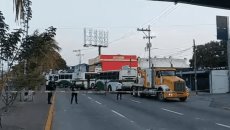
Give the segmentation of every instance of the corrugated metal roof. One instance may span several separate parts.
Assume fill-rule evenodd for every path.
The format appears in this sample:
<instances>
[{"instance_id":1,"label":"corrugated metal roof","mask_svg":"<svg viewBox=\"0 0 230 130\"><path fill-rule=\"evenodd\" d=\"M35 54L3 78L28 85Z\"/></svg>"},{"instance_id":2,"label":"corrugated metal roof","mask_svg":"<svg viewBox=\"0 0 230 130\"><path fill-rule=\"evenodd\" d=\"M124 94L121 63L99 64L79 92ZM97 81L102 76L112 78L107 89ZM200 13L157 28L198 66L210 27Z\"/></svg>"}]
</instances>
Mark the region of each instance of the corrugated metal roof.
<instances>
[{"instance_id":1,"label":"corrugated metal roof","mask_svg":"<svg viewBox=\"0 0 230 130\"><path fill-rule=\"evenodd\" d=\"M189 68L189 65L185 62L187 62L187 59L182 59L166 58L152 58L151 61L152 59L151 63L155 66L153 67L171 67L173 66L175 68ZM149 62L147 58L139 58L138 62L139 66L139 67L144 68L148 68L149 66Z\"/></svg>"}]
</instances>

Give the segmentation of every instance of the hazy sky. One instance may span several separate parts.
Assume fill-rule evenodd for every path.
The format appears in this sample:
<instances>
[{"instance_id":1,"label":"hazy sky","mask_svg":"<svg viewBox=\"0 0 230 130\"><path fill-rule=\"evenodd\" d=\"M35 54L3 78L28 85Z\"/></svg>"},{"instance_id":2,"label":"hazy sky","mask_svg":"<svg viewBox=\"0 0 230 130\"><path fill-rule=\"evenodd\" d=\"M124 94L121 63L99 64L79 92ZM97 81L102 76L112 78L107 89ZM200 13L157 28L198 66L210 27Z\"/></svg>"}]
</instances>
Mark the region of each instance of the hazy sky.
<instances>
[{"instance_id":1,"label":"hazy sky","mask_svg":"<svg viewBox=\"0 0 230 130\"><path fill-rule=\"evenodd\" d=\"M49 26L53 26L57 28L57 34L56 39L62 49L61 53L62 57L66 60L68 65L74 65L78 63L78 58L73 51L75 49L85 49L81 51L84 54L83 61L87 63L89 58L93 58L97 56L98 52L97 48L83 48L83 27L102 28L109 31L109 47L102 50L102 54L134 54L141 57L147 57L148 53L144 49L148 40L143 39L144 34L141 32L136 32L137 28L147 28L147 26L151 24L152 34L157 37L152 40L153 48L159 48L152 50L152 56L163 57L168 57L171 55L176 58L186 58L190 59L192 55L192 40L195 39L197 44L203 44L212 40L216 40L216 15L229 16L230 14L230 10L217 9L205 7L182 4L173 5L175 3L161 2L156 2L144 0L32 0L32 5L33 17L30 23L29 33L32 33L36 29L42 31ZM6 23L9 24L11 29L19 27L14 21L13 0L0 0L0 9L3 13L6 19Z\"/></svg>"}]
</instances>

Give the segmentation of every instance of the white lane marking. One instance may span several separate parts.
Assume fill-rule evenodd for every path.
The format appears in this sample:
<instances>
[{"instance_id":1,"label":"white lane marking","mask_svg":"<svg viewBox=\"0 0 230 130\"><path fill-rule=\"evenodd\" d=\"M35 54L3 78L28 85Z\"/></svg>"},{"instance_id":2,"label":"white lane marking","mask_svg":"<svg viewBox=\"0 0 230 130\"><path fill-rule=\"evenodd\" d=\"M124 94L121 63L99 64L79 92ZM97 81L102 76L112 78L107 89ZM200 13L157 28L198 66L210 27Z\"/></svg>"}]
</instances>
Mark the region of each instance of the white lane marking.
<instances>
[{"instance_id":1,"label":"white lane marking","mask_svg":"<svg viewBox=\"0 0 230 130\"><path fill-rule=\"evenodd\" d=\"M142 103L140 101L134 100L130 100L136 103Z\"/></svg>"},{"instance_id":2,"label":"white lane marking","mask_svg":"<svg viewBox=\"0 0 230 130\"><path fill-rule=\"evenodd\" d=\"M94 101L97 103L101 105L103 103L101 103L97 101Z\"/></svg>"},{"instance_id":3,"label":"white lane marking","mask_svg":"<svg viewBox=\"0 0 230 130\"><path fill-rule=\"evenodd\" d=\"M89 96L88 99L92 100L91 96L90 98Z\"/></svg>"},{"instance_id":4,"label":"white lane marking","mask_svg":"<svg viewBox=\"0 0 230 130\"><path fill-rule=\"evenodd\" d=\"M134 121L130 120L131 123L134 123Z\"/></svg>"},{"instance_id":5,"label":"white lane marking","mask_svg":"<svg viewBox=\"0 0 230 130\"><path fill-rule=\"evenodd\" d=\"M173 113L180 115L185 115L182 113L176 112L168 109L162 108L160 109Z\"/></svg>"},{"instance_id":6,"label":"white lane marking","mask_svg":"<svg viewBox=\"0 0 230 130\"><path fill-rule=\"evenodd\" d=\"M215 124L223 127L230 128L230 126L218 123Z\"/></svg>"},{"instance_id":7,"label":"white lane marking","mask_svg":"<svg viewBox=\"0 0 230 130\"><path fill-rule=\"evenodd\" d=\"M230 107L223 107L223 109L230 110Z\"/></svg>"},{"instance_id":8,"label":"white lane marking","mask_svg":"<svg viewBox=\"0 0 230 130\"><path fill-rule=\"evenodd\" d=\"M86 94L81 94L84 96L86 96Z\"/></svg>"},{"instance_id":9,"label":"white lane marking","mask_svg":"<svg viewBox=\"0 0 230 130\"><path fill-rule=\"evenodd\" d=\"M113 110L111 110L112 112L124 118L126 118L126 117L118 112L117 112Z\"/></svg>"},{"instance_id":10,"label":"white lane marking","mask_svg":"<svg viewBox=\"0 0 230 130\"><path fill-rule=\"evenodd\" d=\"M194 119L199 120L205 120L198 117Z\"/></svg>"}]
</instances>

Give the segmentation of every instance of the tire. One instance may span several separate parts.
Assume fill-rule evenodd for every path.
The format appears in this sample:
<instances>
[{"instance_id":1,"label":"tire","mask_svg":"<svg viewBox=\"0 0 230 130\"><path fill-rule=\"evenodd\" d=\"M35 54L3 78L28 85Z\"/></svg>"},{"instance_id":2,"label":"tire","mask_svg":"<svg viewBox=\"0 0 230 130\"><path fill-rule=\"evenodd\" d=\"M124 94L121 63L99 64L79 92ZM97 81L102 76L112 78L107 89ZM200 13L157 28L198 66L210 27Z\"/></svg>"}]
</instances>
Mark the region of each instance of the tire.
<instances>
[{"instance_id":1,"label":"tire","mask_svg":"<svg viewBox=\"0 0 230 130\"><path fill-rule=\"evenodd\" d=\"M163 96L163 91L159 91L161 92L158 92L157 97L159 101L165 101L164 94Z\"/></svg>"},{"instance_id":2,"label":"tire","mask_svg":"<svg viewBox=\"0 0 230 130\"><path fill-rule=\"evenodd\" d=\"M108 87L108 91L111 92L112 90L112 88L110 84Z\"/></svg>"},{"instance_id":3,"label":"tire","mask_svg":"<svg viewBox=\"0 0 230 130\"><path fill-rule=\"evenodd\" d=\"M138 97L143 97L143 93L141 92L141 88L139 86L137 94Z\"/></svg>"},{"instance_id":4,"label":"tire","mask_svg":"<svg viewBox=\"0 0 230 130\"><path fill-rule=\"evenodd\" d=\"M181 102L185 102L187 99L187 97L181 97L183 98L179 98L179 99Z\"/></svg>"},{"instance_id":5,"label":"tire","mask_svg":"<svg viewBox=\"0 0 230 130\"><path fill-rule=\"evenodd\" d=\"M136 87L132 87L132 95L136 97L137 96Z\"/></svg>"},{"instance_id":6,"label":"tire","mask_svg":"<svg viewBox=\"0 0 230 130\"><path fill-rule=\"evenodd\" d=\"M95 88L95 84L93 83L90 85L91 89L94 89Z\"/></svg>"}]
</instances>

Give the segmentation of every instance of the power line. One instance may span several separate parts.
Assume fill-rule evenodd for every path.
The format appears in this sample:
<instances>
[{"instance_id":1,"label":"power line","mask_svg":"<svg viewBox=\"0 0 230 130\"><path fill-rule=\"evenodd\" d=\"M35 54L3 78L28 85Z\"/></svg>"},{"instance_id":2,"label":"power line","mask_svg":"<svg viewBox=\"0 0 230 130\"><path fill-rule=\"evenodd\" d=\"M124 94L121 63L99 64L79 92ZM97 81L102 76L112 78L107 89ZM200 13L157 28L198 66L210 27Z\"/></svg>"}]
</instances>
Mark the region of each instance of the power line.
<instances>
[{"instance_id":1,"label":"power line","mask_svg":"<svg viewBox=\"0 0 230 130\"><path fill-rule=\"evenodd\" d=\"M143 24L142 25L142 26L146 26L145 25L150 23L151 22L157 20L159 18L166 12L171 8L174 6L172 5L168 5L170 6L166 6L168 7L166 8L160 13L161 14L149 20Z\"/></svg>"},{"instance_id":2,"label":"power line","mask_svg":"<svg viewBox=\"0 0 230 130\"><path fill-rule=\"evenodd\" d=\"M192 47L188 47L190 48L185 49L172 53L165 55L166 56L171 56L184 53L185 52L192 49Z\"/></svg>"}]
</instances>

